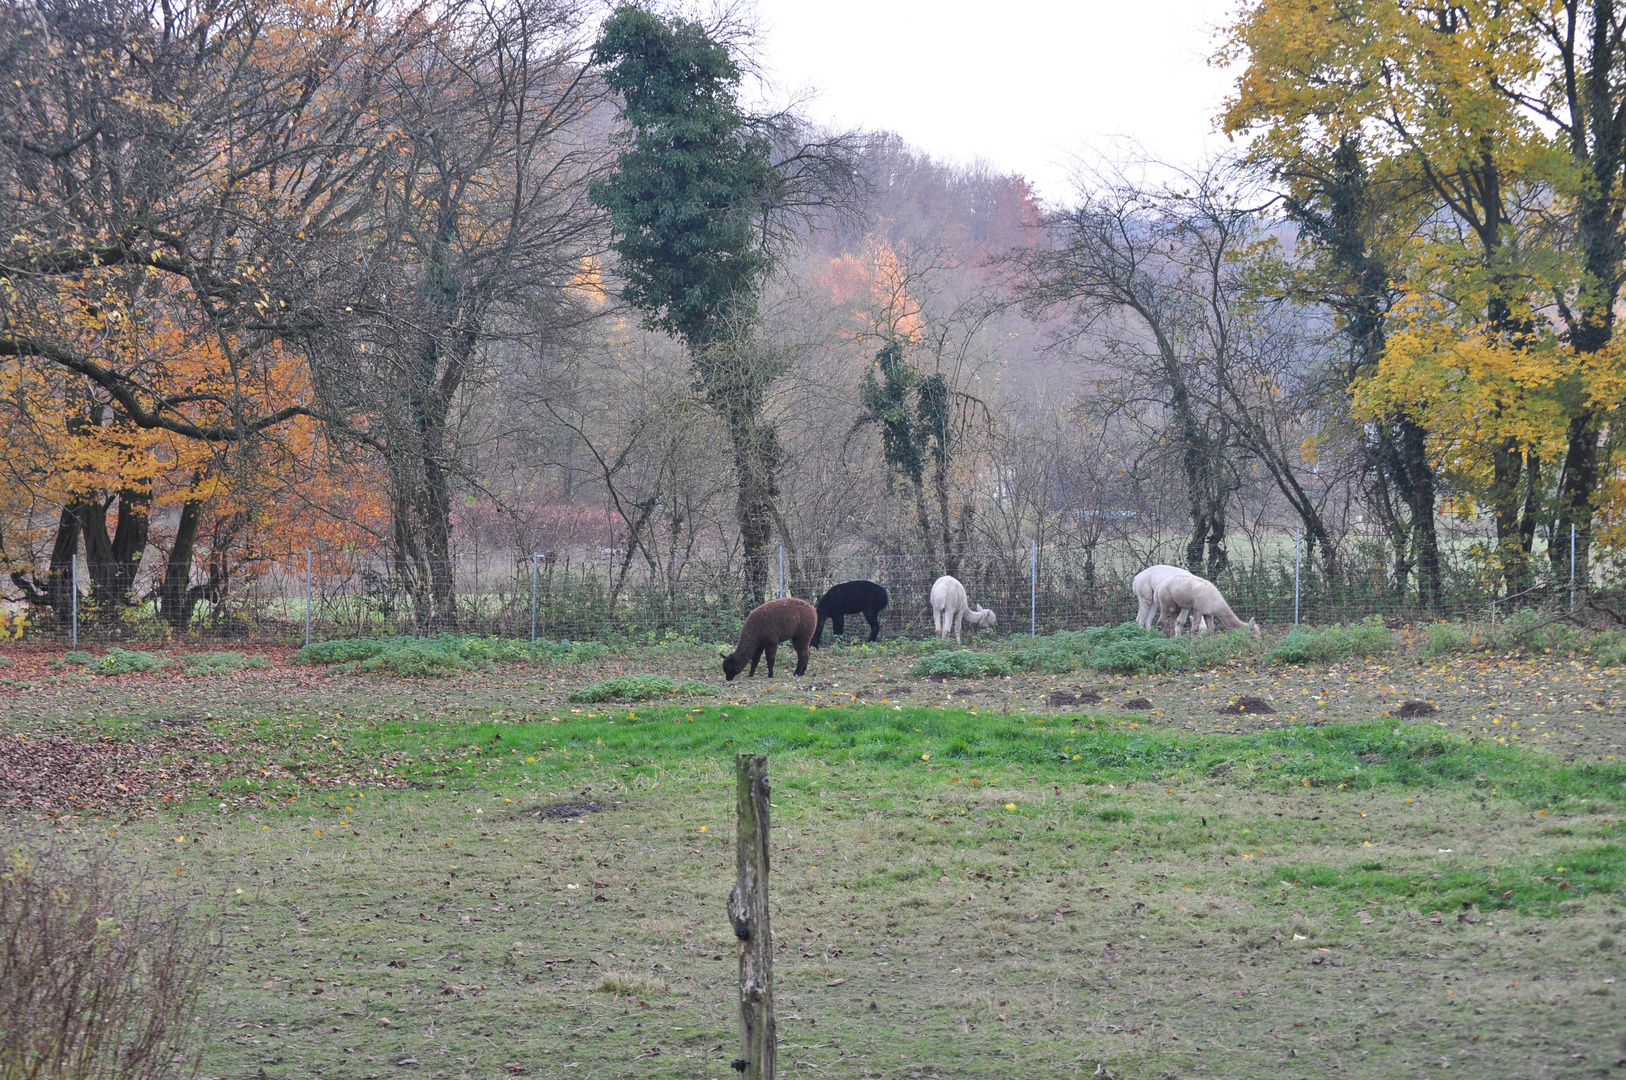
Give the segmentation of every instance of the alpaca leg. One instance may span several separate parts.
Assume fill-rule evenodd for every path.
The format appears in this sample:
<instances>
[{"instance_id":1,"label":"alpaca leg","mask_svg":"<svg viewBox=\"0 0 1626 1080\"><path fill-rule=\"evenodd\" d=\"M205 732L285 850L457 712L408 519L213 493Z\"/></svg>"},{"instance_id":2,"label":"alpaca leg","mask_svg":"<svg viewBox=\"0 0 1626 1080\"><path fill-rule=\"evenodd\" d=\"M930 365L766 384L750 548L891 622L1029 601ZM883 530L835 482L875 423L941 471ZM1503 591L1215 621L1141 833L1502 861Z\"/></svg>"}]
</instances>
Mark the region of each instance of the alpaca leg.
<instances>
[{"instance_id":1,"label":"alpaca leg","mask_svg":"<svg viewBox=\"0 0 1626 1080\"><path fill-rule=\"evenodd\" d=\"M748 677L754 677L756 673L759 661L763 655L764 650L763 646L759 644L754 651L751 662ZM770 675L771 673L771 659L770 661Z\"/></svg>"},{"instance_id":2,"label":"alpaca leg","mask_svg":"<svg viewBox=\"0 0 1626 1080\"><path fill-rule=\"evenodd\" d=\"M811 647L821 647L821 643L822 635L825 623L825 617L820 615L817 622L815 632L811 640Z\"/></svg>"},{"instance_id":3,"label":"alpaca leg","mask_svg":"<svg viewBox=\"0 0 1626 1080\"><path fill-rule=\"evenodd\" d=\"M802 676L806 673L810 658L808 641L802 637L792 638L792 644L796 651L798 660L795 670L795 676Z\"/></svg>"},{"instance_id":4,"label":"alpaca leg","mask_svg":"<svg viewBox=\"0 0 1626 1080\"><path fill-rule=\"evenodd\" d=\"M956 611L952 616L953 630L957 645L963 644L961 634L963 617L964 611Z\"/></svg>"},{"instance_id":5,"label":"alpaca leg","mask_svg":"<svg viewBox=\"0 0 1626 1080\"><path fill-rule=\"evenodd\" d=\"M832 633L836 635L845 635L845 613L838 613L832 616Z\"/></svg>"},{"instance_id":6,"label":"alpaca leg","mask_svg":"<svg viewBox=\"0 0 1626 1080\"><path fill-rule=\"evenodd\" d=\"M870 632L867 641L871 643L877 641L880 631L880 622L877 611L869 610L865 610L864 615L870 627Z\"/></svg>"},{"instance_id":7,"label":"alpaca leg","mask_svg":"<svg viewBox=\"0 0 1626 1080\"><path fill-rule=\"evenodd\" d=\"M766 644L766 660L767 674L769 678L773 677L775 664L779 643L771 641Z\"/></svg>"},{"instance_id":8,"label":"alpaca leg","mask_svg":"<svg viewBox=\"0 0 1626 1080\"><path fill-rule=\"evenodd\" d=\"M1152 622L1153 605L1144 599L1137 597L1138 603L1138 612L1135 620L1137 624L1150 630Z\"/></svg>"}]
</instances>

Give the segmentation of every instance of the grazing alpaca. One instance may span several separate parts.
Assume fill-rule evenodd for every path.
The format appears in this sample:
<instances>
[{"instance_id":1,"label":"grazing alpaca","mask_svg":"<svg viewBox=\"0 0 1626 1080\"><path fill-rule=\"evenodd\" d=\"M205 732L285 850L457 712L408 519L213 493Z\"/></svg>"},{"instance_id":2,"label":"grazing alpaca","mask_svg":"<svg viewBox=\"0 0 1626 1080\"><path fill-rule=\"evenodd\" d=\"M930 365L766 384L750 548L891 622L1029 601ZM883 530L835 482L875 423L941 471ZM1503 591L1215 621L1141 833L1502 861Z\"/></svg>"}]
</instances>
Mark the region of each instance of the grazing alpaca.
<instances>
[{"instance_id":1,"label":"grazing alpaca","mask_svg":"<svg viewBox=\"0 0 1626 1080\"><path fill-rule=\"evenodd\" d=\"M942 576L934 583L930 596L936 634L940 640L945 639L951 631L960 644L962 622L972 629L993 627L996 622L995 613L990 609L970 607L963 584L952 576Z\"/></svg>"},{"instance_id":2,"label":"grazing alpaca","mask_svg":"<svg viewBox=\"0 0 1626 1080\"><path fill-rule=\"evenodd\" d=\"M750 676L754 677L759 660L766 652L767 674L772 678L777 651L781 642L790 641L799 657L795 672L798 677L805 674L809 660L809 644L816 628L817 618L815 608L804 600L791 598L770 601L752 610L746 617L734 652L723 658L723 670L726 680L731 681L745 668L749 656Z\"/></svg>"},{"instance_id":3,"label":"grazing alpaca","mask_svg":"<svg viewBox=\"0 0 1626 1080\"><path fill-rule=\"evenodd\" d=\"M1181 615L1190 615L1194 629L1205 629L1216 624L1227 629L1248 629L1257 640L1262 634L1253 619L1245 623L1236 616L1214 584L1202 578L1188 574L1170 578L1158 589L1156 597L1160 612L1162 629L1166 636L1179 636Z\"/></svg>"},{"instance_id":4,"label":"grazing alpaca","mask_svg":"<svg viewBox=\"0 0 1626 1080\"><path fill-rule=\"evenodd\" d=\"M1151 629L1156 621L1158 609L1155 597L1158 588L1171 577L1189 573L1182 568L1165 564L1155 564L1139 572L1133 580L1132 589L1138 601L1137 623L1147 629Z\"/></svg>"},{"instance_id":5,"label":"grazing alpaca","mask_svg":"<svg viewBox=\"0 0 1626 1080\"><path fill-rule=\"evenodd\" d=\"M817 626L811 642L813 648L821 647L822 632L826 618L832 620L832 633L836 635L844 634L844 620L847 615L862 614L870 627L869 642L876 642L880 631L879 613L890 604L887 589L869 580L854 580L832 586L817 602Z\"/></svg>"}]
</instances>

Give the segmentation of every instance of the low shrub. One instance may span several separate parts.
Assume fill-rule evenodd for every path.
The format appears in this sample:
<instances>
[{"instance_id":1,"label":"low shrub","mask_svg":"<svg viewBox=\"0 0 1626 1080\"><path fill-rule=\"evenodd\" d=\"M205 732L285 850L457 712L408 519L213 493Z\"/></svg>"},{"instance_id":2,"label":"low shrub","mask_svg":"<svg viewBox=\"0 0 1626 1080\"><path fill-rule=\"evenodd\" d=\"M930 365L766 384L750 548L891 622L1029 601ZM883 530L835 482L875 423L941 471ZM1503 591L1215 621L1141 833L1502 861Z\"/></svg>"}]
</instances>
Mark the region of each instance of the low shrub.
<instances>
[{"instance_id":1,"label":"low shrub","mask_svg":"<svg viewBox=\"0 0 1626 1080\"><path fill-rule=\"evenodd\" d=\"M269 667L269 663L264 657L247 655L232 651L187 654L181 658L181 666L190 675L223 674L233 673L247 669L263 669Z\"/></svg>"},{"instance_id":2,"label":"low shrub","mask_svg":"<svg viewBox=\"0 0 1626 1080\"><path fill-rule=\"evenodd\" d=\"M87 665L85 669L101 676L116 676L131 673L153 672L168 667L168 662L157 654L138 651L128 651L118 647L112 647L100 658Z\"/></svg>"},{"instance_id":3,"label":"low shrub","mask_svg":"<svg viewBox=\"0 0 1626 1080\"><path fill-rule=\"evenodd\" d=\"M1009 654L1009 662L1018 669L1023 671L1047 674L1064 674L1074 671L1079 667L1080 659L1077 653L1052 646L1036 646L1028 648L1016 650Z\"/></svg>"},{"instance_id":4,"label":"low shrub","mask_svg":"<svg viewBox=\"0 0 1626 1080\"><path fill-rule=\"evenodd\" d=\"M83 650L76 650L65 653L59 663L63 665L85 666L95 662L94 654Z\"/></svg>"},{"instance_id":5,"label":"low shrub","mask_svg":"<svg viewBox=\"0 0 1626 1080\"><path fill-rule=\"evenodd\" d=\"M1294 628L1265 658L1274 664L1305 664L1363 657L1393 651L1397 644L1396 638L1382 624L1381 616L1374 616L1350 627Z\"/></svg>"},{"instance_id":6,"label":"low shrub","mask_svg":"<svg viewBox=\"0 0 1626 1080\"><path fill-rule=\"evenodd\" d=\"M1429 627L1427 639L1418 651L1421 657L1430 658L1464 652L1478 644L1465 626L1453 623L1436 623Z\"/></svg>"},{"instance_id":7,"label":"low shrub","mask_svg":"<svg viewBox=\"0 0 1626 1080\"><path fill-rule=\"evenodd\" d=\"M922 676L945 676L963 678L979 678L1003 676L1013 674L1012 664L1004 655L997 653L956 650L932 652L923 656L913 669L915 674Z\"/></svg>"},{"instance_id":8,"label":"low shrub","mask_svg":"<svg viewBox=\"0 0 1626 1080\"><path fill-rule=\"evenodd\" d=\"M569 700L577 702L596 703L609 701L626 702L639 702L669 695L678 690L671 679L657 675L626 675L593 683L567 695Z\"/></svg>"},{"instance_id":9,"label":"low shrub","mask_svg":"<svg viewBox=\"0 0 1626 1080\"><path fill-rule=\"evenodd\" d=\"M673 691L675 694L689 696L701 696L715 694L716 688L707 682L690 679L678 684Z\"/></svg>"},{"instance_id":10,"label":"low shrub","mask_svg":"<svg viewBox=\"0 0 1626 1080\"><path fill-rule=\"evenodd\" d=\"M356 638L315 642L302 647L294 656L295 663L316 666L351 663L377 656L387 648L393 639Z\"/></svg>"},{"instance_id":11,"label":"low shrub","mask_svg":"<svg viewBox=\"0 0 1626 1080\"><path fill-rule=\"evenodd\" d=\"M192 1026L216 951L209 941L214 921L163 899L151 881L129 870L130 861L102 848L83 855L56 846L13 851L0 867L0 1072L7 1076L35 1076L69 1080L174 1080L197 1075L202 1040Z\"/></svg>"},{"instance_id":12,"label":"low shrub","mask_svg":"<svg viewBox=\"0 0 1626 1080\"><path fill-rule=\"evenodd\" d=\"M1626 636L1620 631L1609 630L1599 634L1591 641L1589 649L1597 665L1608 667L1626 665Z\"/></svg>"}]
</instances>

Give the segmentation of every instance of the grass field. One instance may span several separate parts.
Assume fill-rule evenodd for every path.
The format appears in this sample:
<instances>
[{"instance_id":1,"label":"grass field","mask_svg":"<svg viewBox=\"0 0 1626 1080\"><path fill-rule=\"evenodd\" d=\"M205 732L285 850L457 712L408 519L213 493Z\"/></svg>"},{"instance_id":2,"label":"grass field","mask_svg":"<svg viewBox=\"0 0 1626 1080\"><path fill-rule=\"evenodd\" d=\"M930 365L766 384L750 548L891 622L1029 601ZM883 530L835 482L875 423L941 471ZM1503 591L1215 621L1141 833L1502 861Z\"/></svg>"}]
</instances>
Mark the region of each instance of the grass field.
<instances>
[{"instance_id":1,"label":"grass field","mask_svg":"<svg viewBox=\"0 0 1626 1080\"><path fill-rule=\"evenodd\" d=\"M810 678L720 682L712 650L688 646L622 651L570 663L502 664L441 679L322 674L270 649L267 668L198 663L107 677L49 666L59 654L16 648L0 702L7 738L11 842L112 843L218 914L222 943L202 1074L217 1077L732 1077L736 948L723 907L733 877L732 756L768 752L774 779L773 897L781 1064L786 1075L861 1077L1469 1076L1576 1077L1612 1074L1623 1054L1618 978L1626 939L1626 785L1618 672L1577 653L1427 656L1410 640L1394 653L1297 668L1242 654L1206 670L1131 676L1088 671L935 682L917 675L918 651L838 648L817 654ZM628 674L708 682L712 691L637 703L571 703L569 693ZM1239 694L1265 697L1272 714L1219 714ZM1407 699L1433 700L1440 712L1414 721L1390 715ZM76 766L73 750L109 737L97 765ZM1054 695L1101 697L1091 705L1050 705Z\"/></svg>"}]
</instances>

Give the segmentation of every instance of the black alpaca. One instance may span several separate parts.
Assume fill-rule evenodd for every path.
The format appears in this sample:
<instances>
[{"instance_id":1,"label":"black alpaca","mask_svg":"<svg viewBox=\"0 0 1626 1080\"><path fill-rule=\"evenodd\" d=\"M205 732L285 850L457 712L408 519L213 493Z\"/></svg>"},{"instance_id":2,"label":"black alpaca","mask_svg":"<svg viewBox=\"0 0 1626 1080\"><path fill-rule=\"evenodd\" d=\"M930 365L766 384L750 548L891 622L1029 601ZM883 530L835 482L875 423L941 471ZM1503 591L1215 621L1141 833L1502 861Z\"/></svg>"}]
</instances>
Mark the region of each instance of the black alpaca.
<instances>
[{"instance_id":1,"label":"black alpaca","mask_svg":"<svg viewBox=\"0 0 1626 1080\"><path fill-rule=\"evenodd\" d=\"M869 642L876 642L880 631L879 613L889 605L887 589L869 580L855 580L838 584L830 588L817 602L817 628L811 643L812 647L820 647L825 620L833 620L832 633L838 635L844 634L844 620L847 615L862 614L870 626Z\"/></svg>"}]
</instances>

